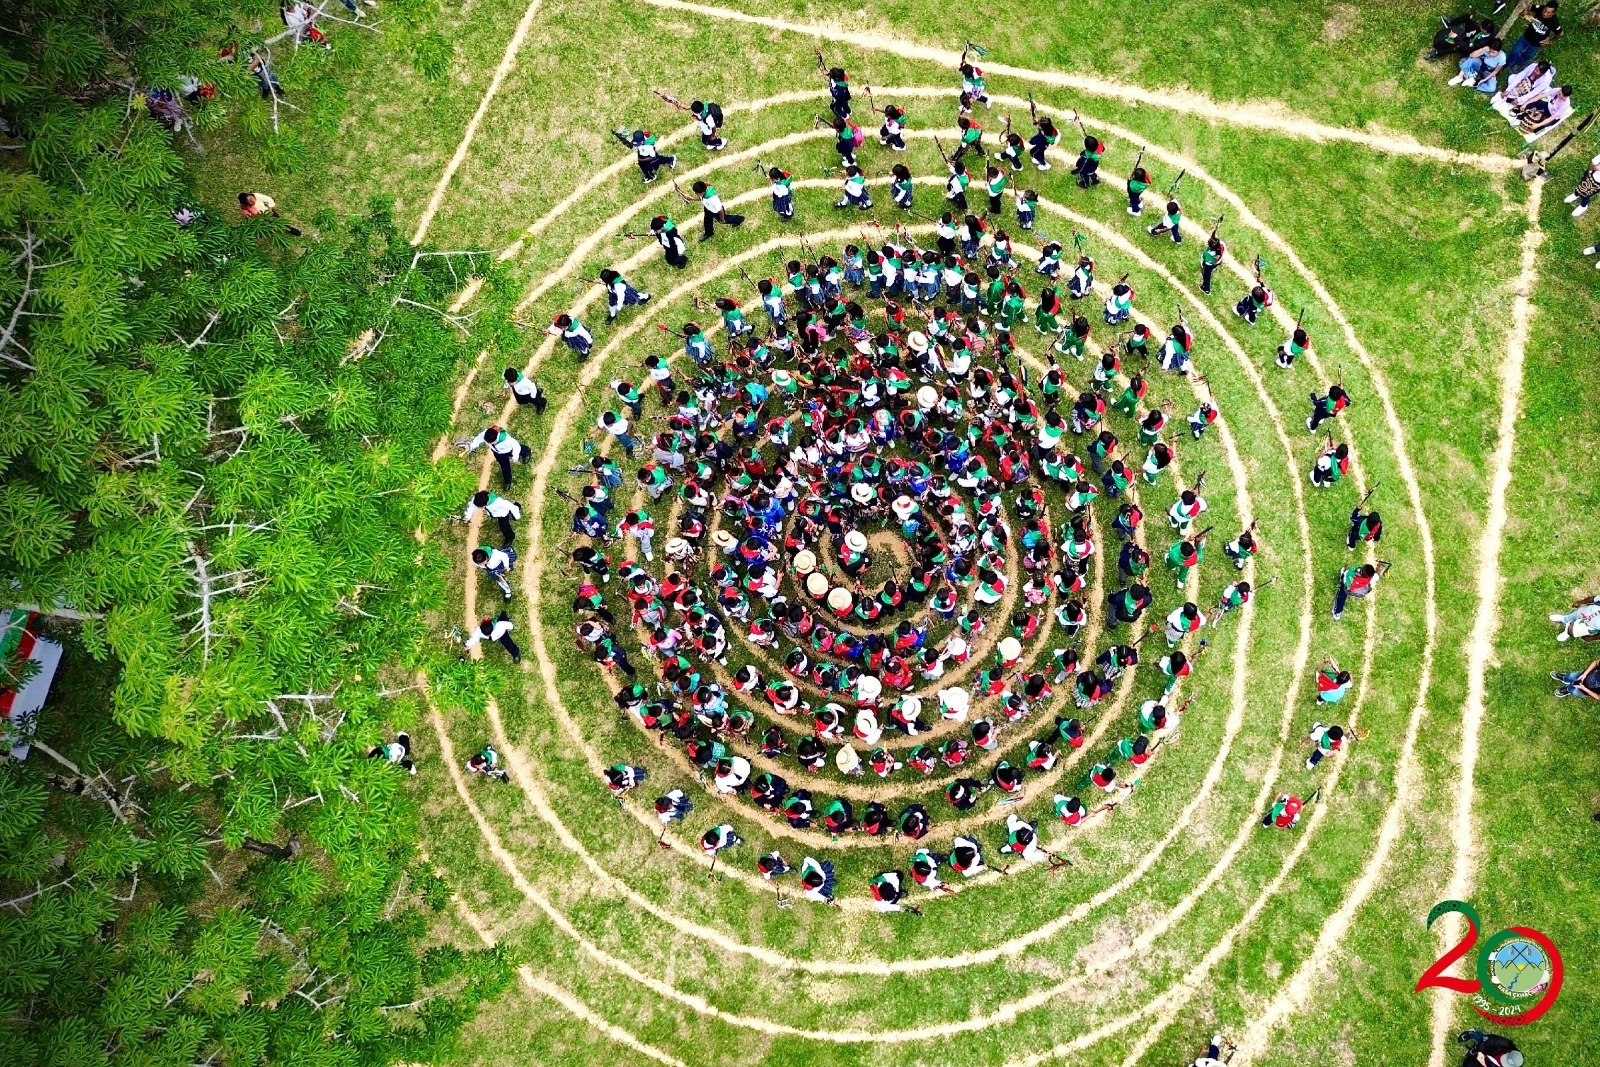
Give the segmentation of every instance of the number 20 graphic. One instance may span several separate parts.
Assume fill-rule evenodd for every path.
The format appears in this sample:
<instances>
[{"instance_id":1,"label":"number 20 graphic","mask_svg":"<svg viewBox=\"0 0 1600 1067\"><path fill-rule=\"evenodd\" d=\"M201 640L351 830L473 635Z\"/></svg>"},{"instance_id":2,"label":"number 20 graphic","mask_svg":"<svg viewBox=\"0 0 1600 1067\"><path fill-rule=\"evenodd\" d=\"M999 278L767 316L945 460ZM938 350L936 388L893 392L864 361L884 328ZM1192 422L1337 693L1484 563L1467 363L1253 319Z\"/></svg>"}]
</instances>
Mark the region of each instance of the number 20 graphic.
<instances>
[{"instance_id":1,"label":"number 20 graphic","mask_svg":"<svg viewBox=\"0 0 1600 1067\"><path fill-rule=\"evenodd\" d=\"M1543 1016L1558 996L1563 980L1563 965L1560 953L1549 939L1537 930L1518 926L1501 930L1486 939L1477 959L1476 977L1468 979L1444 975L1444 971L1465 956L1478 941L1480 921L1476 911L1466 901L1448 900L1437 904L1429 913L1426 925L1430 928L1437 919L1448 914L1460 914L1466 920L1468 928L1465 936L1431 965L1418 980L1414 991L1437 987L1472 997L1472 1007L1479 1015L1503 1025L1525 1025ZM1503 1006L1525 1004L1528 999L1507 994L1492 980L1491 969L1494 954L1503 944L1515 940L1525 940L1538 946L1544 953L1549 967L1547 987L1539 999L1524 1011L1491 1012L1484 1010L1484 996Z\"/></svg>"}]
</instances>

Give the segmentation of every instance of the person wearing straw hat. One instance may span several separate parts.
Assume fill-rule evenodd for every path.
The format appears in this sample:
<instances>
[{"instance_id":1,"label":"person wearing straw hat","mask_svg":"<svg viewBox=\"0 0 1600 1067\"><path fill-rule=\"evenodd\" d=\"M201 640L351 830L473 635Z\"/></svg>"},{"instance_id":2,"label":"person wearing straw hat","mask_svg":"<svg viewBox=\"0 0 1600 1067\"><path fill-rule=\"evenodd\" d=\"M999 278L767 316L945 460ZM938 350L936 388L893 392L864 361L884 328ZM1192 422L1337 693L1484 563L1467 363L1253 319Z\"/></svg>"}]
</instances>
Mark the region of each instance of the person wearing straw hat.
<instances>
[{"instance_id":1,"label":"person wearing straw hat","mask_svg":"<svg viewBox=\"0 0 1600 1067\"><path fill-rule=\"evenodd\" d=\"M840 567L849 577L856 578L872 564L867 552L867 540L865 535L858 530L850 530L845 536L838 554Z\"/></svg>"},{"instance_id":2,"label":"person wearing straw hat","mask_svg":"<svg viewBox=\"0 0 1600 1067\"><path fill-rule=\"evenodd\" d=\"M950 687L938 691L937 695L940 713L945 720L964 723L967 719L970 707L971 695L966 689L958 687Z\"/></svg>"}]
</instances>

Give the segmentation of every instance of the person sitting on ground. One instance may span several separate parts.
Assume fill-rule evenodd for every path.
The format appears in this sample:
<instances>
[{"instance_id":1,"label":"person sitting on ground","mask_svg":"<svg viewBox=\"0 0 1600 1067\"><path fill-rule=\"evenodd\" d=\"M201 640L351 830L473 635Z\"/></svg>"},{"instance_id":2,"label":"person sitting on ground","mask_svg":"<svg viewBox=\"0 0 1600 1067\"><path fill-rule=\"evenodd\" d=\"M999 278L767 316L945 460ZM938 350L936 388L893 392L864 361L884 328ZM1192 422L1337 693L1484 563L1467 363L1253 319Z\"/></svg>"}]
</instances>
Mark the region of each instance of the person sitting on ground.
<instances>
[{"instance_id":1,"label":"person sitting on ground","mask_svg":"<svg viewBox=\"0 0 1600 1067\"><path fill-rule=\"evenodd\" d=\"M1426 58L1437 59L1451 56L1463 57L1468 55L1494 34L1494 24L1487 18L1480 20L1470 11L1452 18L1441 18L1442 26L1433 38L1432 49Z\"/></svg>"},{"instance_id":2,"label":"person sitting on ground","mask_svg":"<svg viewBox=\"0 0 1600 1067\"><path fill-rule=\"evenodd\" d=\"M1582 669L1568 673L1552 672L1551 677L1562 685L1554 692L1557 697L1583 696L1600 701L1600 659L1596 659Z\"/></svg>"},{"instance_id":3,"label":"person sitting on ground","mask_svg":"<svg viewBox=\"0 0 1600 1067\"><path fill-rule=\"evenodd\" d=\"M1448 83L1453 86L1465 86L1485 94L1494 94L1498 89L1499 72L1506 66L1507 58L1499 37L1492 37L1460 61L1458 74L1450 79Z\"/></svg>"},{"instance_id":4,"label":"person sitting on ground","mask_svg":"<svg viewBox=\"0 0 1600 1067\"><path fill-rule=\"evenodd\" d=\"M1551 613L1548 620L1562 627L1556 638L1557 642L1564 642L1574 637L1587 641L1600 640L1600 593L1592 598L1582 599L1574 602L1573 609L1565 613Z\"/></svg>"}]
</instances>

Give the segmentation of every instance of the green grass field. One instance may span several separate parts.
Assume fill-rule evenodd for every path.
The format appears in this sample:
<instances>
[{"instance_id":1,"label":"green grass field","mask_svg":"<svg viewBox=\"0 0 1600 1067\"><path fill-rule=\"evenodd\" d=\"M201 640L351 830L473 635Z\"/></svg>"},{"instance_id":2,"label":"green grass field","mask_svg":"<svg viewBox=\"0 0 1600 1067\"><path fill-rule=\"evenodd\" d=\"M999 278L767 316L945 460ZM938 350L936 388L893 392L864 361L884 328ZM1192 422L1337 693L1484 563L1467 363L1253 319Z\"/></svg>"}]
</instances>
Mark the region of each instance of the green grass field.
<instances>
[{"instance_id":1,"label":"green grass field","mask_svg":"<svg viewBox=\"0 0 1600 1067\"><path fill-rule=\"evenodd\" d=\"M1551 698L1547 673L1586 661L1544 619L1599 583L1594 554L1596 272L1576 251L1596 239L1593 217L1573 222L1560 202L1595 149L1591 133L1556 160L1543 199L1502 547L1484 551L1532 188L1507 167L1452 161L1386 139L1504 160L1522 141L1423 56L1439 12L1423 5L1193 3L948 6L907 0L846 12L825 4L733 5L751 14L956 51L973 39L998 63L1046 77L990 74L990 92L1083 120L1109 144L1102 187L1079 191L1063 161L1018 177L1048 201L1038 228L1058 238L1083 230L1106 282L1127 271L1158 337L1183 306L1235 453L1219 433L1180 450L1183 477L1205 469L1217 536L1258 518L1265 542L1248 642L1231 615L1191 680L1181 746L1160 752L1116 814L1071 832L1053 828L1047 788L1004 810L985 797L972 826L993 863L1005 810L1022 811L1073 860L1064 875L1028 868L925 900L926 916L877 915L861 906L871 874L907 863L913 848L793 830L694 782L683 763L615 713L606 676L573 647L567 503L609 380L663 349L652 324L694 318L689 299L747 290L733 266L773 274L801 234L824 251L897 214L880 186L869 217L838 209L828 141L803 135L825 103L812 44L949 145L959 80L952 69L883 40L853 44L641 2L545 0L442 198L427 238L441 249L515 249L463 312L528 322L518 349L487 351L466 391L453 437L467 437L500 410L499 369L529 363L553 402L543 418L518 411L509 426L536 454L515 485L528 518L514 610L522 668L489 649L494 709L439 708L442 733L417 723L425 848L460 896L440 939L505 941L524 965L524 981L475 1023L465 1059L474 1063L601 1063L621 1056L687 1064L1186 1064L1222 1029L1255 1064L1421 1064L1456 1054L1436 1041L1433 997L1411 989L1447 944L1423 923L1461 868L1484 928L1537 927L1565 953L1566 984L1550 1013L1516 1035L1531 1064L1577 1063L1600 1014L1593 971L1597 760L1586 706ZM446 6L437 27L454 45L453 77L433 86L400 61L366 70L338 136L311 147L317 163L285 185L218 147L203 181L219 205L240 188L266 185L291 217L390 194L408 228L418 221L526 10L515 0ZM1235 264L1262 254L1283 316L1305 312L1317 356L1283 372L1271 363L1284 321L1247 326L1229 312L1247 282L1227 269L1195 304L1200 240L1156 241L1124 213L1119 181L1142 146L1159 191L1182 170L1185 216L1222 223ZM679 181L704 166L750 222L697 245L693 213L663 181L646 188L608 131L620 125L673 133L684 125L649 89L723 101L730 147L718 157L682 138ZM1393 571L1375 598L1328 618L1349 507L1374 484ZM607 326L599 302L586 305L600 360L579 364L541 332L554 315L598 294L577 279L638 255L627 276L657 301ZM1317 662L1329 654L1356 673L1359 690L1339 709L1371 735L1313 773L1303 767ZM1338 376L1355 399L1338 430L1357 450L1357 475L1326 491L1305 481L1317 445L1303 428L1308 393ZM848 908L776 907L753 862L768 849L833 859ZM944 775L844 781L830 767L813 786L820 795L929 801L940 847ZM1480 723L1469 708L1472 634L1486 565L1501 576ZM1574 16L1553 56L1585 111L1600 80L1593 33ZM693 261L682 275L620 235L665 210L681 221ZM441 632L487 610L496 592L465 563L466 536L436 530L462 560ZM1050 71L1211 99L1220 116L1051 83ZM1108 713L1099 749L1135 731L1134 709L1161 686L1149 657ZM649 798L675 784L696 803L671 852L654 847ZM708 881L695 838L725 820L745 838L724 881ZM1323 791L1295 831L1260 830L1263 796ZM755 158L805 180L790 224L770 212ZM512 785L460 780L460 761L489 739L511 758ZM904 160L918 178L919 211L937 206L940 161L930 140L914 138ZM644 765L652 779L620 809L605 793L596 764ZM1165 550L1171 477L1144 493L1152 555ZM1202 605L1231 577L1216 536L1199 578ZM1465 723L1476 731L1470 821L1459 824ZM1152 374L1152 395L1191 411L1195 396L1172 376ZM1368 142L1306 137L1288 118L1371 134ZM1283 119L1275 129L1227 118L1244 105ZM1454 996L1444 1037L1478 1019ZM612 164L617 171L554 215L564 197ZM861 164L880 177L889 163L870 137ZM1023 104L977 113L989 131ZM1157 607L1173 607L1170 581L1157 574ZM1037 357L1045 345L1026 327L1018 342ZM465 487L479 470L448 453Z\"/></svg>"}]
</instances>

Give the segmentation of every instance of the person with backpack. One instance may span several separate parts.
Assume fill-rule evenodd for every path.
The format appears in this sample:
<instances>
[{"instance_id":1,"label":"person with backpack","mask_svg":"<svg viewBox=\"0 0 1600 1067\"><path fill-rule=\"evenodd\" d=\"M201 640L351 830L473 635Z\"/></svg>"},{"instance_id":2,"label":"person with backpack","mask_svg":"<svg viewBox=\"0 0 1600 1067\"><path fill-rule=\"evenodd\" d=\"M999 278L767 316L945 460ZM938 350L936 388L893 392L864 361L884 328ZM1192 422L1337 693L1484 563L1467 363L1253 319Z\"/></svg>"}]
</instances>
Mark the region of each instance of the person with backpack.
<instances>
[{"instance_id":1,"label":"person with backpack","mask_svg":"<svg viewBox=\"0 0 1600 1067\"><path fill-rule=\"evenodd\" d=\"M726 147L726 139L720 136L720 130L723 126L724 118L720 104L713 102L696 100L691 103L689 110L694 119L703 147L712 152L721 151Z\"/></svg>"}]
</instances>

